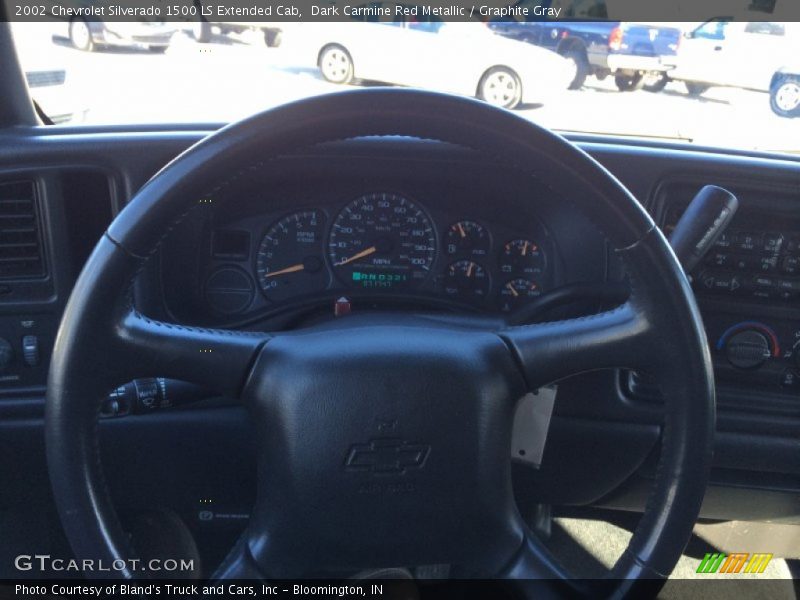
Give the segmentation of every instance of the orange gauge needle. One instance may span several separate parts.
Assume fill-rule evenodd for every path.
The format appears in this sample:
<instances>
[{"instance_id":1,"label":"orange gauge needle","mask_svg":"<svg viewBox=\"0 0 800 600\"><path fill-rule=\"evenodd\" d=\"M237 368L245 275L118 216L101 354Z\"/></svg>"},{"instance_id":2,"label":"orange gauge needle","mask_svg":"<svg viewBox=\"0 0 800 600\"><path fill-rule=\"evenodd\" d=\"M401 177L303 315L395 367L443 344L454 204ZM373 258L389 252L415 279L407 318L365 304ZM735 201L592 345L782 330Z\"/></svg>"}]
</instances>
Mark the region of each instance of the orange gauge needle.
<instances>
[{"instance_id":1,"label":"orange gauge needle","mask_svg":"<svg viewBox=\"0 0 800 600\"><path fill-rule=\"evenodd\" d=\"M511 283L512 282L508 282L506 285L506 286L511 292L515 297L518 297L519 296L519 292L515 289Z\"/></svg>"},{"instance_id":2,"label":"orange gauge needle","mask_svg":"<svg viewBox=\"0 0 800 600\"><path fill-rule=\"evenodd\" d=\"M469 278L471 278L474 265L474 263L470 262L467 268L466 275Z\"/></svg>"},{"instance_id":3,"label":"orange gauge needle","mask_svg":"<svg viewBox=\"0 0 800 600\"><path fill-rule=\"evenodd\" d=\"M466 233L461 223L460 222L456 224L456 226L462 238L466 238Z\"/></svg>"},{"instance_id":4,"label":"orange gauge needle","mask_svg":"<svg viewBox=\"0 0 800 600\"><path fill-rule=\"evenodd\" d=\"M525 241L523 247L522 252L522 256L526 256L528 247L528 241Z\"/></svg>"},{"instance_id":5,"label":"orange gauge needle","mask_svg":"<svg viewBox=\"0 0 800 600\"><path fill-rule=\"evenodd\" d=\"M370 255L376 252L377 250L376 246L372 246L350 257L337 262L334 266L342 266L362 258Z\"/></svg>"},{"instance_id":6,"label":"orange gauge needle","mask_svg":"<svg viewBox=\"0 0 800 600\"><path fill-rule=\"evenodd\" d=\"M283 269L265 274L264 277L265 279L284 274L291 273L304 270L305 266L301 263L300 263Z\"/></svg>"}]
</instances>

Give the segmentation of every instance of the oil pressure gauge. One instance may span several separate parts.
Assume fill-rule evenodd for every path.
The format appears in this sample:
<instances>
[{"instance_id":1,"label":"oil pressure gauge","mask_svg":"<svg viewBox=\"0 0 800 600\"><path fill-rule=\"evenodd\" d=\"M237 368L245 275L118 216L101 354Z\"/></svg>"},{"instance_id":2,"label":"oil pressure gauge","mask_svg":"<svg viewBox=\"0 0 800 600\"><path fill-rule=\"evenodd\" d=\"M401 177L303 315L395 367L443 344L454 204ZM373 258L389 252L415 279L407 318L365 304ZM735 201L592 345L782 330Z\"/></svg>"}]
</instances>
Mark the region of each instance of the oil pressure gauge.
<instances>
[{"instance_id":1,"label":"oil pressure gauge","mask_svg":"<svg viewBox=\"0 0 800 600\"><path fill-rule=\"evenodd\" d=\"M477 263L469 260L460 260L450 265L444 275L443 288L445 294L467 301L473 301L485 298L489 293L491 285L490 277L483 267Z\"/></svg>"}]
</instances>

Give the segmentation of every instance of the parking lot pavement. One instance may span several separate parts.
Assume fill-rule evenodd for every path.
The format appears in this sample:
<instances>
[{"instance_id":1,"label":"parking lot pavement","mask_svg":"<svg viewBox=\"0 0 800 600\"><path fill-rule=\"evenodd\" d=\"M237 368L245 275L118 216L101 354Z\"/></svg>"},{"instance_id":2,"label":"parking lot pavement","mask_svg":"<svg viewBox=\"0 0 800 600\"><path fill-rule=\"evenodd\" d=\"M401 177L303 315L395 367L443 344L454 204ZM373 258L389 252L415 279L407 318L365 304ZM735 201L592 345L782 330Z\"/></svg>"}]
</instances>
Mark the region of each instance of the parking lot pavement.
<instances>
[{"instance_id":1,"label":"parking lot pavement","mask_svg":"<svg viewBox=\"0 0 800 600\"><path fill-rule=\"evenodd\" d=\"M198 44L185 34L177 33L166 54L154 54L144 50L114 49L86 53L73 49L65 38L54 35L43 50L68 70L68 76L88 110L85 122L89 124L195 122L227 122L294 99L344 89L322 80L314 64L299 64L285 47L267 48L259 36L243 37L216 36L210 44ZM788 120L777 117L770 111L768 94L729 88L713 88L698 98L688 96L682 83L672 82L660 93L641 91L622 93L617 91L612 78L601 81L590 78L582 90L564 92L546 104L522 106L517 113L553 129L686 139L696 143L765 150L797 150L800 137L800 119Z\"/></svg>"}]
</instances>

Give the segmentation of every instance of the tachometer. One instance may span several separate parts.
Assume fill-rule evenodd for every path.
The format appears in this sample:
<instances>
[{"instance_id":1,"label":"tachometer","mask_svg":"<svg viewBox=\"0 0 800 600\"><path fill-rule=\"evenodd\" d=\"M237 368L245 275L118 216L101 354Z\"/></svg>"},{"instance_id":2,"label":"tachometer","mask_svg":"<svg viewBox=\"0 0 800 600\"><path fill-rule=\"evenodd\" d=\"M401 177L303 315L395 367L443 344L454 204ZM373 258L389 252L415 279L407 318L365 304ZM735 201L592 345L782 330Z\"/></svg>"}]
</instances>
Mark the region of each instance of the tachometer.
<instances>
[{"instance_id":1,"label":"tachometer","mask_svg":"<svg viewBox=\"0 0 800 600\"><path fill-rule=\"evenodd\" d=\"M384 288L403 287L418 284L428 277L435 256L436 244L434 229L429 218L421 208L403 196L392 193L372 193L358 198L345 206L333 223L329 245L329 257L337 274L347 284L362 288Z\"/></svg>"},{"instance_id":2,"label":"tachometer","mask_svg":"<svg viewBox=\"0 0 800 600\"><path fill-rule=\"evenodd\" d=\"M258 250L256 269L258 282L265 294L270 300L279 301L298 295L316 292L325 289L329 282L329 276L324 267L322 248L322 241L324 230L324 216L318 211L311 210L293 213L276 222L267 232L261 242Z\"/></svg>"}]
</instances>

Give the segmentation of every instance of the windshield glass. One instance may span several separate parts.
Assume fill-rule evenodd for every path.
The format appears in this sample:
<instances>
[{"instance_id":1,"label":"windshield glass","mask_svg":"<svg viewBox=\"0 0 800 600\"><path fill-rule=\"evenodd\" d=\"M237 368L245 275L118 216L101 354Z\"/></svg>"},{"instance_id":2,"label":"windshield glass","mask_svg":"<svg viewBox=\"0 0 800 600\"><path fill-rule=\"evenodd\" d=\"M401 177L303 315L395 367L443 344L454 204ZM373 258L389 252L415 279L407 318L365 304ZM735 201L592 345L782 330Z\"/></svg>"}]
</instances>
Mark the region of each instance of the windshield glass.
<instances>
[{"instance_id":1,"label":"windshield glass","mask_svg":"<svg viewBox=\"0 0 800 600\"><path fill-rule=\"evenodd\" d=\"M800 28L797 23L732 21L722 16L705 22L643 22L525 19L513 14L497 18L482 14L482 22L453 23L381 12L382 3L370 3L348 16L349 22L321 23L238 22L196 18L121 23L68 17L47 23L13 23L12 28L31 94L45 115L56 124L226 123L287 101L346 89L382 85L417 87L481 98L555 130L669 139L697 144L794 153L800 151ZM574 2L571 15L576 18L608 18L597 2Z\"/></svg>"}]
</instances>

